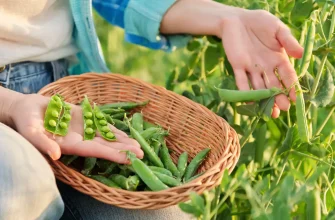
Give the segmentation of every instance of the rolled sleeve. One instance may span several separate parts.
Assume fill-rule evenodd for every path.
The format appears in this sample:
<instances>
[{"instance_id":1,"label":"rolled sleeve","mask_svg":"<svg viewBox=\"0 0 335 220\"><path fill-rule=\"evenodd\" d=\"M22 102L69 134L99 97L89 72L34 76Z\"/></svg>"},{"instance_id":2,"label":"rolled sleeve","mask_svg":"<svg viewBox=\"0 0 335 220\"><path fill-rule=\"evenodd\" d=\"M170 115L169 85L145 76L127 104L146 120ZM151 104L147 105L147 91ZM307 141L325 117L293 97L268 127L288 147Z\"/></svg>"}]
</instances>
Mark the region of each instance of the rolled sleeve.
<instances>
[{"instance_id":1,"label":"rolled sleeve","mask_svg":"<svg viewBox=\"0 0 335 220\"><path fill-rule=\"evenodd\" d=\"M125 32L125 41L147 47L151 49L163 50L169 52L186 46L192 36L180 34L168 35L161 34L159 31L162 19L167 10L177 1L175 0L111 0L107 1L97 0L93 0L94 6L98 13L106 19L111 24L124 28Z\"/></svg>"}]
</instances>

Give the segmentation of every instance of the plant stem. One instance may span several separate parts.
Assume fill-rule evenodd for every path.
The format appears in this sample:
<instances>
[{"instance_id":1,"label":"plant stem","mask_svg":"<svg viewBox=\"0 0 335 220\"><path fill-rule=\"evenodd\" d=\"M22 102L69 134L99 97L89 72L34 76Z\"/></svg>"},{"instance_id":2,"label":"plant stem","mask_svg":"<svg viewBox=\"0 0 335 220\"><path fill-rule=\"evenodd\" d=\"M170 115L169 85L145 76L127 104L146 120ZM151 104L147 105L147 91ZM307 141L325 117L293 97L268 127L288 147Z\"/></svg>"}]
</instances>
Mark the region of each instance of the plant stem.
<instances>
[{"instance_id":1,"label":"plant stem","mask_svg":"<svg viewBox=\"0 0 335 220\"><path fill-rule=\"evenodd\" d=\"M335 200L335 194L332 188L332 186L330 182L329 181L328 176L324 173L322 174L326 182L326 183L328 186L331 193L331 195L333 199L334 202Z\"/></svg>"},{"instance_id":2,"label":"plant stem","mask_svg":"<svg viewBox=\"0 0 335 220\"><path fill-rule=\"evenodd\" d=\"M292 127L290 115L290 110L288 110L287 113L287 120L288 122L287 123L289 127Z\"/></svg>"},{"instance_id":3,"label":"plant stem","mask_svg":"<svg viewBox=\"0 0 335 220\"><path fill-rule=\"evenodd\" d=\"M265 123L261 123L261 125L257 131L256 132L256 141L255 158L255 162L259 164L261 169L263 166L263 159L265 146L266 138L267 124Z\"/></svg>"},{"instance_id":4,"label":"plant stem","mask_svg":"<svg viewBox=\"0 0 335 220\"><path fill-rule=\"evenodd\" d=\"M326 118L323 122L322 124L315 134L315 136L319 135L327 123L331 116L332 116L335 109L335 106L333 106Z\"/></svg>"},{"instance_id":5,"label":"plant stem","mask_svg":"<svg viewBox=\"0 0 335 220\"><path fill-rule=\"evenodd\" d=\"M323 56L323 57L320 65L316 76L313 84L312 90L310 95L311 99L311 101L314 97L319 84L320 78L321 78L325 63L326 63L327 59L328 53ZM307 107L306 112L308 112L310 108L311 104L311 102L309 102Z\"/></svg>"},{"instance_id":6,"label":"plant stem","mask_svg":"<svg viewBox=\"0 0 335 220\"><path fill-rule=\"evenodd\" d=\"M312 156L309 155L295 150L292 150L292 152L301 156L307 157L309 158L325 164L329 166L334 169L335 169L335 167L332 165L316 157Z\"/></svg>"},{"instance_id":7,"label":"plant stem","mask_svg":"<svg viewBox=\"0 0 335 220\"><path fill-rule=\"evenodd\" d=\"M247 142L255 129L260 119L259 117L254 117L251 122L250 125L251 123L251 128L246 135L243 136L241 140L241 147L242 149Z\"/></svg>"}]
</instances>

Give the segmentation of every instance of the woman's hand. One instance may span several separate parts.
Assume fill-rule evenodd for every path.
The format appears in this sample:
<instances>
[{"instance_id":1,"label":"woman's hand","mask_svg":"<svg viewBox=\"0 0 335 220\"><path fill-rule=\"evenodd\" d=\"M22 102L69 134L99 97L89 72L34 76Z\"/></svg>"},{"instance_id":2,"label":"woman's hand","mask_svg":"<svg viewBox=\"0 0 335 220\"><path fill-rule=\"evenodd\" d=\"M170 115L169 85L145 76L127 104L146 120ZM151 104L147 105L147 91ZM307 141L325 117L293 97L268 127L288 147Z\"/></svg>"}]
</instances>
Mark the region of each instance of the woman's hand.
<instances>
[{"instance_id":1,"label":"woman's hand","mask_svg":"<svg viewBox=\"0 0 335 220\"><path fill-rule=\"evenodd\" d=\"M273 15L263 10L247 10L235 7L228 6L217 2L205 0L178 0L167 12L163 18L160 29L161 33L166 34L177 34L179 33L197 35L213 35L221 38L228 58L233 68L236 80L237 87L241 90L250 90L249 79L253 89L259 89L275 87L281 87L280 82L275 73L276 68L285 87L290 88L297 80L296 72L290 63L288 56L299 58L303 55L303 49L292 35L286 25ZM272 116L277 118L281 110L288 110L290 106L289 98L283 94L276 97L274 109ZM290 91L290 98L295 102L295 92L293 88Z\"/></svg>"},{"instance_id":2,"label":"woman's hand","mask_svg":"<svg viewBox=\"0 0 335 220\"><path fill-rule=\"evenodd\" d=\"M52 159L56 160L60 158L61 154L66 154L77 155L87 157L95 157L105 159L119 163L128 163L125 153L120 151L125 150L129 150L135 153L139 158L143 158L143 153L137 141L130 138L123 132L110 125L117 139L115 142L111 142L104 140L101 136L97 135L93 140L87 140L83 141L83 121L81 107L79 106L72 105L71 115L72 117L69 128L69 133L65 136L55 136L44 129L44 114L48 104L49 98L39 95L34 94L32 95L25 95L20 99L15 101L11 106L11 120L12 118L14 128L24 137L29 141L39 150L43 153L48 154Z\"/></svg>"},{"instance_id":3,"label":"woman's hand","mask_svg":"<svg viewBox=\"0 0 335 220\"><path fill-rule=\"evenodd\" d=\"M291 88L294 83L298 80L296 73L288 58L288 55L300 59L303 53L303 49L291 34L289 29L275 16L263 10L251 10L235 9L238 11L235 15L223 20L217 36L221 38L228 58L233 68L235 75L237 87L241 90L250 90L249 79L253 89L261 89L275 87L281 88L282 86L278 78L275 73L276 70L285 88ZM275 102L276 104L271 115L275 118L279 116L280 110L288 110L290 106L289 98L282 94L276 97ZM290 91L290 97L292 101L296 100L294 86Z\"/></svg>"}]
</instances>

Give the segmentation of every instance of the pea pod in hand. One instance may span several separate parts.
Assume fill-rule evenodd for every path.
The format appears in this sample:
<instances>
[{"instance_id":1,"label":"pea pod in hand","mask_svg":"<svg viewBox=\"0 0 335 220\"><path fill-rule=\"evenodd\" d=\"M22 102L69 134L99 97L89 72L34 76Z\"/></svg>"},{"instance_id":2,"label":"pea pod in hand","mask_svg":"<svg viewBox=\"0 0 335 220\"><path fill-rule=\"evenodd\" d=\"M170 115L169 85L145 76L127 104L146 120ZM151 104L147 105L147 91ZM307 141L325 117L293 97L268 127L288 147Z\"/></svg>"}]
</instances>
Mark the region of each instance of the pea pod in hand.
<instances>
[{"instance_id":1,"label":"pea pod in hand","mask_svg":"<svg viewBox=\"0 0 335 220\"><path fill-rule=\"evenodd\" d=\"M229 102L246 102L257 101L275 96L284 92L280 89L275 87L268 89L262 89L246 91L222 89L216 88L222 101Z\"/></svg>"},{"instance_id":2,"label":"pea pod in hand","mask_svg":"<svg viewBox=\"0 0 335 220\"><path fill-rule=\"evenodd\" d=\"M48 131L52 133L55 133L58 123L60 119L62 110L63 108L63 104L62 97L58 94L56 94L51 97L46 110L44 120L44 128Z\"/></svg>"},{"instance_id":3,"label":"pea pod in hand","mask_svg":"<svg viewBox=\"0 0 335 220\"><path fill-rule=\"evenodd\" d=\"M105 140L111 141L115 141L116 139L115 135L108 125L107 120L105 116L101 111L97 105L95 105L93 110L94 114L93 114L95 126L97 127L97 129L101 135Z\"/></svg>"}]
</instances>

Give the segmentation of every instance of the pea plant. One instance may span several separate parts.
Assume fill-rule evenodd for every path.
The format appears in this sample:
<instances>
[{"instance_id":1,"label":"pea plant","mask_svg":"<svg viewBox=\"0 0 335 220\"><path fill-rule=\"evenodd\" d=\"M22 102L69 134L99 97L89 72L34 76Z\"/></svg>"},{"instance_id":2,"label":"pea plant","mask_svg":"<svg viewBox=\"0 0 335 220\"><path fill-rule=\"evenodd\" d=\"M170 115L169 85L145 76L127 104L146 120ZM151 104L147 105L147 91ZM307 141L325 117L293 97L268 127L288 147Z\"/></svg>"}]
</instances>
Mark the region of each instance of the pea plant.
<instances>
[{"instance_id":1,"label":"pea plant","mask_svg":"<svg viewBox=\"0 0 335 220\"><path fill-rule=\"evenodd\" d=\"M187 46L190 55L187 63L181 64L172 71L166 81L167 88L205 106L227 121L236 131L240 135L241 155L235 170L230 174L225 172L220 186L201 195L191 193L190 201L178 204L181 209L197 218L206 220L217 219L335 219L335 187L334 178L335 170L333 152L335 145L335 117L334 113L335 107L334 85L335 69L335 40L334 36L335 20L335 1L319 0L266 0L250 1L216 0L222 3L250 9L264 9L274 14L289 26L296 37L305 48L302 59L297 60L291 59L300 80L295 84L297 100L287 112L282 112L278 119L271 119L271 112L274 101L274 97L279 91L266 90L262 91L252 91L247 94L243 94L237 90L231 65L227 59L220 40L210 36L197 36ZM248 102L253 100L252 104L244 104Z\"/></svg>"}]
</instances>

